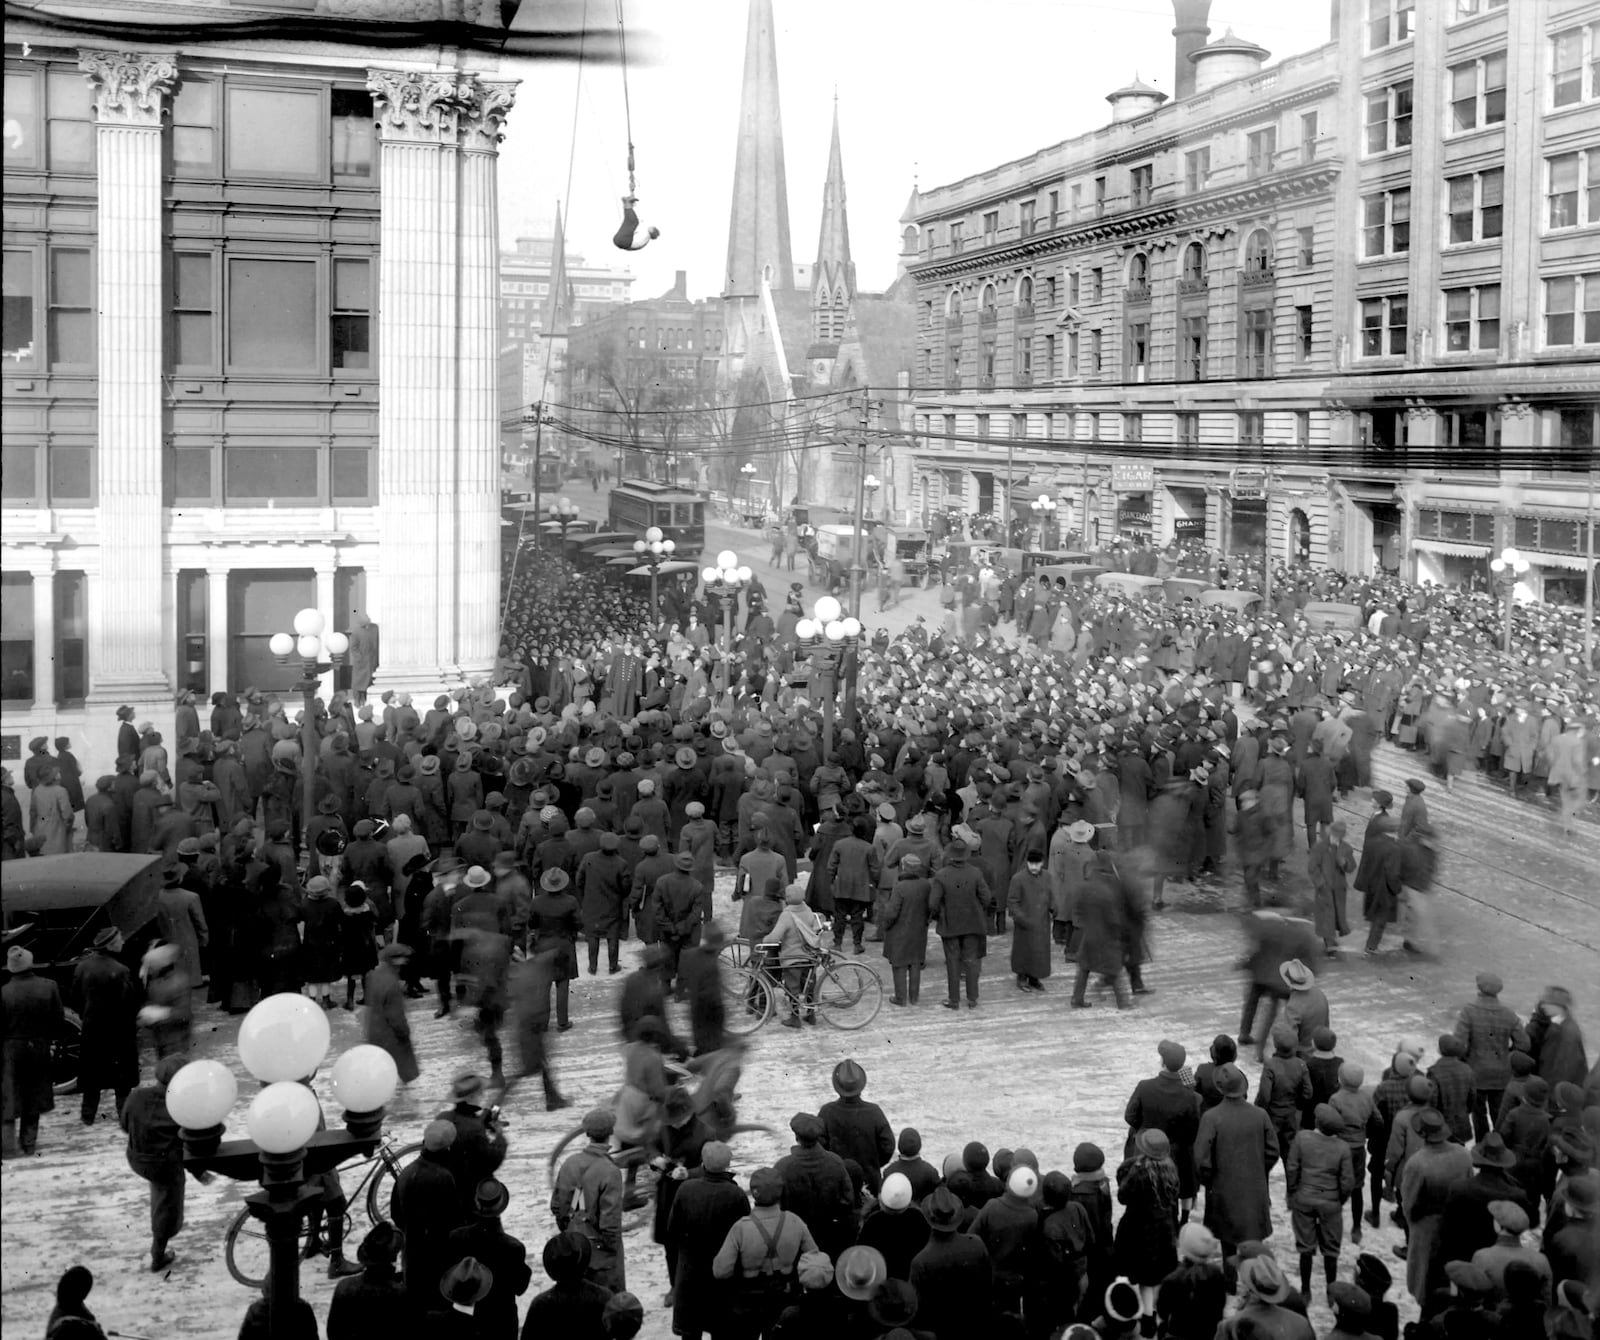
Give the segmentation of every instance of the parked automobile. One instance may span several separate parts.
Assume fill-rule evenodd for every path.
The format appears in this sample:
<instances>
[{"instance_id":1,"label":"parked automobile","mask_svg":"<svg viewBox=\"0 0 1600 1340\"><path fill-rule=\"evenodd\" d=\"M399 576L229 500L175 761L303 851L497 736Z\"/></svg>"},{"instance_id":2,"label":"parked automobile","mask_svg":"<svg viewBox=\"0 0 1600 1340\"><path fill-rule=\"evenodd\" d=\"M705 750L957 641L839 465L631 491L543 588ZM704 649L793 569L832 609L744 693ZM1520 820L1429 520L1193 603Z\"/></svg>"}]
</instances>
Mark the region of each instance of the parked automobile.
<instances>
[{"instance_id":1,"label":"parked automobile","mask_svg":"<svg viewBox=\"0 0 1600 1340\"><path fill-rule=\"evenodd\" d=\"M1341 629L1358 630L1364 625L1360 608L1352 604L1337 602L1309 602L1300 612L1312 630Z\"/></svg>"}]
</instances>

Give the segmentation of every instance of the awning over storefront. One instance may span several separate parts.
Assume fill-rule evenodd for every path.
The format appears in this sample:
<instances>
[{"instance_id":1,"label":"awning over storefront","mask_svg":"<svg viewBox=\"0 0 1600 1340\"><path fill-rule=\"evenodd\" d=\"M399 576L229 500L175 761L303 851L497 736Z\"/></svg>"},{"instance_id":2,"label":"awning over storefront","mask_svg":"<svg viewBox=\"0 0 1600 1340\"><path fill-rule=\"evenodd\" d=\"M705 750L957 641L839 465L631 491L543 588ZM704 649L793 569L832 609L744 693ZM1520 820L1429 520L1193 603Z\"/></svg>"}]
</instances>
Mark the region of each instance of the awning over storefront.
<instances>
[{"instance_id":1,"label":"awning over storefront","mask_svg":"<svg viewBox=\"0 0 1600 1340\"><path fill-rule=\"evenodd\" d=\"M1585 571L1589 565L1587 558L1581 555L1552 554L1527 551L1521 551L1524 557L1534 566L1564 568L1579 571Z\"/></svg>"},{"instance_id":2,"label":"awning over storefront","mask_svg":"<svg viewBox=\"0 0 1600 1340\"><path fill-rule=\"evenodd\" d=\"M1459 542L1414 538L1411 546L1416 550L1450 556L1466 558L1487 557L1491 554L1491 546Z\"/></svg>"}]
</instances>

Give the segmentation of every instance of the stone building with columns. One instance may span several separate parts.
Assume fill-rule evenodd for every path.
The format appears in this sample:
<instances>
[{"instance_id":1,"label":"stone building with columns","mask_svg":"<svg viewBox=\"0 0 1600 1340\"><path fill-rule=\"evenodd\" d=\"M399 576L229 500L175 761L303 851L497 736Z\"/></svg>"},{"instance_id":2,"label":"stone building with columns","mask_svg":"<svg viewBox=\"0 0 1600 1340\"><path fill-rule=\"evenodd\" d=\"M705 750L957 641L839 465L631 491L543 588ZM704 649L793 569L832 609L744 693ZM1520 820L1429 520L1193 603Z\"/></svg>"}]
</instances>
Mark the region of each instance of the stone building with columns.
<instances>
[{"instance_id":1,"label":"stone building with columns","mask_svg":"<svg viewBox=\"0 0 1600 1340\"><path fill-rule=\"evenodd\" d=\"M1329 43L1279 61L1240 35L1207 29L1208 0L1176 0L1175 98L1138 80L1109 93L1110 124L913 197L902 219L902 260L917 285L918 322L912 506L990 512L1024 509L1041 492L1059 499L1058 524L1089 544L1119 534L1202 541L1212 549L1445 582L1486 575L1490 554L1513 543L1533 560L1526 596L1582 599L1587 470L1596 464L1600 322L1600 267L1600 93L1592 57L1600 50L1600 5L1588 0L1519 5L1480 0L1426 6L1383 0L1332 5Z\"/></svg>"},{"instance_id":2,"label":"stone building with columns","mask_svg":"<svg viewBox=\"0 0 1600 1340\"><path fill-rule=\"evenodd\" d=\"M4 179L4 461L0 545L4 581L3 732L7 755L28 736L68 734L89 774L109 770L119 704L170 728L174 691L285 690L299 675L271 658L266 643L301 607L317 606L338 630L365 616L381 629L377 688L432 690L490 669L498 641L499 545L496 156L516 84L497 78L497 58L323 44L197 36L156 51L81 43L19 21L6 31Z\"/></svg>"}]
</instances>

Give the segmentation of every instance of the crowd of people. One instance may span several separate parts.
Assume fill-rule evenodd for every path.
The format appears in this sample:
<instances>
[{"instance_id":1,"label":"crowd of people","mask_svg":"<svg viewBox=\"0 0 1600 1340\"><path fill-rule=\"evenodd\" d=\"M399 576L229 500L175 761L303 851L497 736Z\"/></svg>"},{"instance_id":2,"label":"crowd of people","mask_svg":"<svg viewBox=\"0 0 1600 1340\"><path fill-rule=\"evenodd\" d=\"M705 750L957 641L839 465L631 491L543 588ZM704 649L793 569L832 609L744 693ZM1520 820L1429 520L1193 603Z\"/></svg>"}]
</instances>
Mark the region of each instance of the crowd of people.
<instances>
[{"instance_id":1,"label":"crowd of people","mask_svg":"<svg viewBox=\"0 0 1600 1340\"><path fill-rule=\"evenodd\" d=\"M805 611L799 582L776 602L756 580L740 597L732 646L719 644L722 606L670 582L659 605L546 555L527 563L506 600L505 642L491 682L414 703L408 693L339 694L315 712L316 757L302 756L302 726L272 694L215 694L205 724L192 694L180 696L172 755L157 731L119 711L117 768L81 800L83 835L95 850L159 851L167 858L154 946L133 966L114 937L97 944L65 996L83 1014L82 1120L93 1121L109 1088L126 1125L142 1030L163 1065L187 1054L194 995L235 1014L272 992L300 990L331 1009L362 1007L367 1037L393 1053L403 1081L417 1076L408 1004L432 984L437 1014L472 1008L491 1090L509 1089L500 1033L511 1021L521 1076L538 1076L549 1108L566 1105L552 1070L552 1037L569 1028L569 983L582 971L620 973L619 944L632 933L652 948L623 991L632 1107L584 1120L593 1169L630 1201L638 1160L601 1163L612 1143L650 1151L668 1129L669 1000L689 1005L688 1055L726 1057L712 892L719 870L733 870L744 938L777 941L780 967L803 971L827 917L837 950L883 954L899 1009L917 1008L931 929L943 947L948 1009L975 1009L989 941L1005 936L1018 989L1040 991L1059 947L1075 974L1070 1004L1134 1003L1155 915L1175 885L1241 880L1254 967L1239 1040L1220 1038L1191 1085L1233 1167L1248 1123L1259 1132L1261 1176L1284 1160L1303 1276L1340 1221L1325 1205L1360 1194L1351 1098L1304 1008L1302 980L1352 931L1347 888L1362 893L1369 954L1399 920L1406 950L1430 952L1436 838L1424 793L1474 766L1530 798L1552 795L1571 830L1600 789L1594 682L1571 611L1519 606L1509 655L1498 647L1503 611L1491 597L1318 572L1285 573L1267 610L1178 609L1093 588L1044 585L977 565L953 581L947 619L869 635L846 670L854 686L836 723L794 628ZM1232 1184L1155 1120L1129 1133L1121 1229L1097 1220L1098 1265L1009 1283L993 1259L987 1317L1020 1312L1028 1334L1048 1335L1072 1319L1176 1335L1199 1304L1159 1306L1174 1269L1209 1299L1211 1266L1250 1299L1222 1334L1309 1334L1277 1320L1254 1332L1251 1307L1281 1308L1293 1292L1268 1256L1229 1265L1254 1238L1226 1207ZM847 1261L875 1276L879 1265L847 1239L844 1209L818 1224L765 1178L747 1231L714 1243L712 1277L768 1276L774 1254L794 1267L773 1296L872 1336L897 1324L946 1336L945 1315L965 1316L927 1273L887 1274L858 1297ZM1016 1158L992 1173L947 1168L906 1203L880 1177L892 1149L859 1164L846 1207L926 1220L939 1275L977 1269L965 1230L983 1221L989 1258L1023 1238L1054 1262L1074 1235L1073 1180ZM6 1152L32 1153L50 1098L40 1070L64 1000L15 947L6 991ZM64 782L69 747L30 744L27 819L6 775L5 857L60 849L80 807ZM1383 740L1427 754L1402 803L1377 789L1358 861L1333 800L1371 787L1373 750ZM1419 1221L1387 1138L1430 1148L1447 1083L1403 1119L1389 1115L1381 1190ZM1240 1103L1229 1047L1273 1045L1259 1106ZM571 1215L590 1258L573 1276L606 1288L607 1252L585 1191ZM1301 842L1309 854L1310 921L1275 910ZM479 1165L455 1186L463 1231L498 1197ZM1313 598L1358 605L1360 627L1312 629L1299 612ZM1594 1086L1581 1064L1548 1086L1551 1121L1581 1133L1581 1111L1554 1093L1556 1082ZM1173 1252L1199 1186L1215 1252L1188 1227L1184 1260L1165 1253L1169 1209ZM1254 1018L1261 1001L1299 1022L1291 1047ZM776 1327L762 1303L747 1320L700 1328L736 1337ZM829 1285L805 1292L799 1261L822 1252L832 1261ZM1431 1267L1412 1295L1434 1311L1443 1279ZM800 1121L796 1156L832 1145ZM797 990L783 1023L802 1029L812 1016ZM1373 1100L1414 1071L1399 1055ZM153 1205L152 1265L169 1255ZM304 828L300 800L309 770L316 814ZM716 1133L713 1102L684 1109ZM494 1269L475 1257L463 1297ZM547 1247L569 1272L580 1247ZM715 1167L719 1214L736 1208ZM440 1273L420 1271L429 1304ZM1121 1234L1149 1236L1119 1255Z\"/></svg>"}]
</instances>

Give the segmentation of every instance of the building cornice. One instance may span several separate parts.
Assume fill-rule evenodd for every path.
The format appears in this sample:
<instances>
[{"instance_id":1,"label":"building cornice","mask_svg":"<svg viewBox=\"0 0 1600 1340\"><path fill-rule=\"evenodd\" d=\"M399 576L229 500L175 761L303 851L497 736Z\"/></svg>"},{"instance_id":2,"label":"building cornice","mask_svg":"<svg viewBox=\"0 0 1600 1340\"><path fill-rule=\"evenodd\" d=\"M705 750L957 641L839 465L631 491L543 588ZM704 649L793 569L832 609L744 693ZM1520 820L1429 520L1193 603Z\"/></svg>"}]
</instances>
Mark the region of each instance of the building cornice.
<instances>
[{"instance_id":1,"label":"building cornice","mask_svg":"<svg viewBox=\"0 0 1600 1340\"><path fill-rule=\"evenodd\" d=\"M1333 159L1303 168L1282 172L1142 210L1119 213L1000 246L964 251L960 256L912 265L909 269L917 283L932 282L1021 265L1033 259L1091 245L1120 242L1224 220L1231 223L1332 188L1341 168Z\"/></svg>"}]
</instances>

